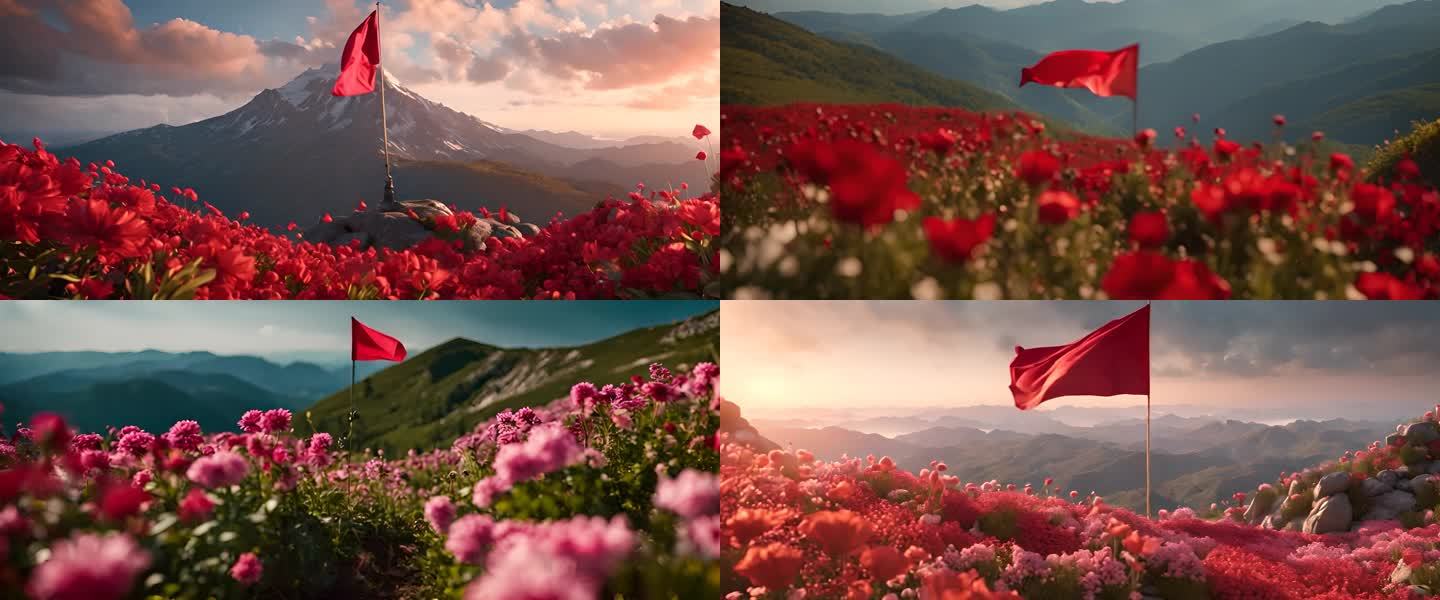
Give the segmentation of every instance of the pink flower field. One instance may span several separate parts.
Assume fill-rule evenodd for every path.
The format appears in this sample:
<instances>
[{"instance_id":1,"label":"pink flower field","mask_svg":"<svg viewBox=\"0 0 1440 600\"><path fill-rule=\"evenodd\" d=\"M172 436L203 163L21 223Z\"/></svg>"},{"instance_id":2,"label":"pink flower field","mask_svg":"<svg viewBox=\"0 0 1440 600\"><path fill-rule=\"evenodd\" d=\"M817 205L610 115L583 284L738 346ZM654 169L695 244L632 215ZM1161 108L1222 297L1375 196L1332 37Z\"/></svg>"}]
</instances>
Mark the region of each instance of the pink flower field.
<instances>
[{"instance_id":1,"label":"pink flower field","mask_svg":"<svg viewBox=\"0 0 1440 600\"><path fill-rule=\"evenodd\" d=\"M1104 499L1054 487L1049 480L1033 483L965 482L947 474L947 465L937 462L915 474L898 468L890 458L871 456L824 463L803 449L761 451L721 433L722 557L726 598L965 599L969 598L1198 599L1406 598L1428 596L1440 587L1440 524L1434 511L1440 500L1434 479L1424 473L1440 454L1440 444L1430 437L1436 413L1429 413L1385 441L1300 473L1286 474L1252 494L1236 493L1232 501L1195 510L1160 511L1154 520L1105 503ZM1338 497L1351 499L1336 531L1307 533L1327 519L1311 502L1339 503ZM1396 515L1384 514L1385 497L1414 496L1414 505ZM1288 488L1293 493L1282 499L1275 490Z\"/></svg>"},{"instance_id":2,"label":"pink flower field","mask_svg":"<svg viewBox=\"0 0 1440 600\"><path fill-rule=\"evenodd\" d=\"M503 411L448 447L394 457L343 449L343 441L323 432L300 438L289 410L250 411L239 417L238 432L206 433L193 421L180 421L164 433L128 426L102 434L73 432L58 415L42 414L0 438L0 598L119 600L125 598L691 598L719 596L720 535L716 440L718 366L704 362L683 374L652 364L649 375L615 385L576 384L569 397L544 406Z\"/></svg>"}]
</instances>

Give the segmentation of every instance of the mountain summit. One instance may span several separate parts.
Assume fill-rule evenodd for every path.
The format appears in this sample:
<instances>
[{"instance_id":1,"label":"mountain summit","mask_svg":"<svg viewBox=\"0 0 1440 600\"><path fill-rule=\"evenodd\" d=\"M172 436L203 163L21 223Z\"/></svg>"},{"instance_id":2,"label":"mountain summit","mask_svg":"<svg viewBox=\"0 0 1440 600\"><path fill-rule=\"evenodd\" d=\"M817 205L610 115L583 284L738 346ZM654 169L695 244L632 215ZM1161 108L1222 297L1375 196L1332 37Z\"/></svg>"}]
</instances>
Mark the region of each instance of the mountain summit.
<instances>
[{"instance_id":1,"label":"mountain summit","mask_svg":"<svg viewBox=\"0 0 1440 600\"><path fill-rule=\"evenodd\" d=\"M84 162L114 160L131 176L170 187L193 187L202 199L228 212L248 211L257 224L280 226L289 221L311 224L325 213L348 213L361 199L372 205L379 202L384 176L378 94L338 98L329 94L338 68L334 64L309 69L279 88L263 90L243 106L225 114L183 126L161 125L122 133L58 151L61 156L74 156ZM390 151L400 198L433 198L468 209L506 207L542 224L558 211L570 215L587 209L607 196L618 196L640 181L656 186L704 183L705 173L690 147L674 142L651 142L618 147L577 149L543 141L490 123L425 98L384 73Z\"/></svg>"}]
</instances>

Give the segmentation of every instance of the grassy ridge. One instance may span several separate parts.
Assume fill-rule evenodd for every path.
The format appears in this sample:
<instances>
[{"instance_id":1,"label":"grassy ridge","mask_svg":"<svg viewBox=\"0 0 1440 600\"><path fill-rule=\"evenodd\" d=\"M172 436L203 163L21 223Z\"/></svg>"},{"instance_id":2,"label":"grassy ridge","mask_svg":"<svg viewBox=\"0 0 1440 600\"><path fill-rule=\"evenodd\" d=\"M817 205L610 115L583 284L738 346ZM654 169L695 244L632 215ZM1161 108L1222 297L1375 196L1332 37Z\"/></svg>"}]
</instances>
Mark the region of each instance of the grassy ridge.
<instances>
[{"instance_id":1,"label":"grassy ridge","mask_svg":"<svg viewBox=\"0 0 1440 600\"><path fill-rule=\"evenodd\" d=\"M356 383L354 394L359 417L354 427L355 447L383 448L390 453L445 445L502 410L541 405L566 396L576 382L618 383L653 362L662 362L674 368L702 361L718 361L719 327L703 328L693 335L679 335L699 322L718 321L718 314L712 313L684 322L641 329L582 346L544 349L508 349L456 338ZM350 404L348 388L317 401L307 412L311 424L297 418L297 429L307 434L314 430L329 432L338 439L346 434L346 417Z\"/></svg>"}]
</instances>

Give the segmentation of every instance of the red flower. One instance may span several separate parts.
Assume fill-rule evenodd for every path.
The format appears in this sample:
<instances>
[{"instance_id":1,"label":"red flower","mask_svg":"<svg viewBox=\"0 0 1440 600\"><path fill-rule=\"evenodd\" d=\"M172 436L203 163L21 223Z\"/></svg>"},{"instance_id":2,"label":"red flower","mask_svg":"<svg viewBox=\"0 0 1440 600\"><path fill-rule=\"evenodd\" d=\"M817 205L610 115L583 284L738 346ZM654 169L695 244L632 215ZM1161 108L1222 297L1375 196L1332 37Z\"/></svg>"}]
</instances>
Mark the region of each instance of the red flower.
<instances>
[{"instance_id":1,"label":"red flower","mask_svg":"<svg viewBox=\"0 0 1440 600\"><path fill-rule=\"evenodd\" d=\"M199 488L192 488L179 504L178 515L181 520L191 524L207 520L213 512L214 504L203 490Z\"/></svg>"},{"instance_id":2,"label":"red flower","mask_svg":"<svg viewBox=\"0 0 1440 600\"><path fill-rule=\"evenodd\" d=\"M1421 176L1421 172L1416 162L1411 157L1407 156L1399 161L1395 167L1395 176L1402 181L1408 181L1417 179Z\"/></svg>"},{"instance_id":3,"label":"red flower","mask_svg":"<svg viewBox=\"0 0 1440 600\"><path fill-rule=\"evenodd\" d=\"M133 212L123 208L112 208L107 201L98 199L72 201L66 215L66 241L77 246L95 245L103 252L112 252L124 258L137 255L149 234L148 225Z\"/></svg>"},{"instance_id":4,"label":"red flower","mask_svg":"<svg viewBox=\"0 0 1440 600\"><path fill-rule=\"evenodd\" d=\"M1034 187L1052 181L1059 172L1060 168L1059 160L1049 152L1038 150L1032 150L1024 153L1020 156L1016 171L1016 177L1025 181Z\"/></svg>"},{"instance_id":5,"label":"red flower","mask_svg":"<svg viewBox=\"0 0 1440 600\"><path fill-rule=\"evenodd\" d=\"M749 548L744 556L734 567L734 571L750 580L753 584L773 590L787 590L804 563L804 556L798 549L779 543L774 543L769 545Z\"/></svg>"},{"instance_id":6,"label":"red flower","mask_svg":"<svg viewBox=\"0 0 1440 600\"><path fill-rule=\"evenodd\" d=\"M957 219L948 221L935 217L929 217L923 220L923 227L933 255L946 262L961 263L968 261L975 248L987 241L993 233L995 218L994 214L986 214L975 220Z\"/></svg>"},{"instance_id":7,"label":"red flower","mask_svg":"<svg viewBox=\"0 0 1440 600\"><path fill-rule=\"evenodd\" d=\"M1065 223L1079 215L1080 207L1080 202L1071 192L1060 190L1047 190L1038 197L1038 214L1037 218L1040 223L1056 225Z\"/></svg>"},{"instance_id":8,"label":"red flower","mask_svg":"<svg viewBox=\"0 0 1440 600\"><path fill-rule=\"evenodd\" d=\"M1174 277L1157 298L1168 300L1218 300L1229 299L1232 293L1228 282L1211 272L1205 264L1196 260L1187 259L1174 264Z\"/></svg>"},{"instance_id":9,"label":"red flower","mask_svg":"<svg viewBox=\"0 0 1440 600\"><path fill-rule=\"evenodd\" d=\"M1153 129L1147 128L1136 134L1134 140L1137 145L1142 148L1148 148L1153 144L1154 140L1158 137L1158 133Z\"/></svg>"},{"instance_id":10,"label":"red flower","mask_svg":"<svg viewBox=\"0 0 1440 600\"><path fill-rule=\"evenodd\" d=\"M702 161L706 160L707 156L707 154L703 151L698 151L695 157L698 160Z\"/></svg>"},{"instance_id":11,"label":"red flower","mask_svg":"<svg viewBox=\"0 0 1440 600\"><path fill-rule=\"evenodd\" d=\"M1219 157L1227 159L1231 157L1241 149L1241 144L1221 138L1216 141L1214 147L1214 153Z\"/></svg>"},{"instance_id":12,"label":"red flower","mask_svg":"<svg viewBox=\"0 0 1440 600\"><path fill-rule=\"evenodd\" d=\"M1330 168L1332 172L1349 171L1354 170L1354 160L1349 156L1342 153L1333 153L1330 158Z\"/></svg>"},{"instance_id":13,"label":"red flower","mask_svg":"<svg viewBox=\"0 0 1440 600\"><path fill-rule=\"evenodd\" d=\"M1369 299L1374 300L1418 300L1423 298L1423 291L1419 288L1398 278L1391 274L1379 272L1366 272L1358 275L1355 283L1356 289Z\"/></svg>"},{"instance_id":14,"label":"red flower","mask_svg":"<svg viewBox=\"0 0 1440 600\"><path fill-rule=\"evenodd\" d=\"M1385 188L1371 184L1360 183L1353 187L1350 194L1353 205L1353 212L1368 222L1379 223L1388 221L1394 212L1396 202L1394 194Z\"/></svg>"},{"instance_id":15,"label":"red flower","mask_svg":"<svg viewBox=\"0 0 1440 600\"><path fill-rule=\"evenodd\" d=\"M692 135L698 140L702 139L710 135L712 131L700 124L696 124L692 131Z\"/></svg>"},{"instance_id":16,"label":"red flower","mask_svg":"<svg viewBox=\"0 0 1440 600\"><path fill-rule=\"evenodd\" d=\"M102 494L98 510L99 516L112 521L119 521L140 513L143 507L151 498L148 493L127 483L118 483L109 486Z\"/></svg>"},{"instance_id":17,"label":"red flower","mask_svg":"<svg viewBox=\"0 0 1440 600\"><path fill-rule=\"evenodd\" d=\"M1176 268L1173 261L1164 255L1146 251L1140 251L1121 255L1117 257L1102 281L1102 288L1110 299L1118 300L1151 299L1158 298L1166 289L1175 275Z\"/></svg>"},{"instance_id":18,"label":"red flower","mask_svg":"<svg viewBox=\"0 0 1440 600\"><path fill-rule=\"evenodd\" d=\"M328 212L324 214L322 218L322 222L328 223L333 222L333 218Z\"/></svg>"},{"instance_id":19,"label":"red flower","mask_svg":"<svg viewBox=\"0 0 1440 600\"><path fill-rule=\"evenodd\" d=\"M73 435L63 417L55 413L41 412L31 418L31 439L38 445L50 451L63 451L70 442Z\"/></svg>"},{"instance_id":20,"label":"red flower","mask_svg":"<svg viewBox=\"0 0 1440 600\"><path fill-rule=\"evenodd\" d=\"M883 582L893 578L904 572L908 566L906 560L896 548L888 546L871 546L860 555L860 563L874 578Z\"/></svg>"},{"instance_id":21,"label":"red flower","mask_svg":"<svg viewBox=\"0 0 1440 600\"><path fill-rule=\"evenodd\" d=\"M1278 127L1282 127L1286 125L1287 121L1286 116L1279 114L1277 114L1272 117L1272 122Z\"/></svg>"},{"instance_id":22,"label":"red flower","mask_svg":"<svg viewBox=\"0 0 1440 600\"><path fill-rule=\"evenodd\" d=\"M859 515L848 510L826 511L814 513L806 517L799 527L801 533L832 557L844 557L860 547L873 534L873 529L869 523Z\"/></svg>"},{"instance_id":23,"label":"red flower","mask_svg":"<svg viewBox=\"0 0 1440 600\"><path fill-rule=\"evenodd\" d=\"M1140 212L1132 216L1129 225L1129 233L1130 239L1138 244L1143 248L1153 248L1161 246L1168 240L1169 234L1168 222L1163 212L1157 211L1153 212Z\"/></svg>"}]
</instances>

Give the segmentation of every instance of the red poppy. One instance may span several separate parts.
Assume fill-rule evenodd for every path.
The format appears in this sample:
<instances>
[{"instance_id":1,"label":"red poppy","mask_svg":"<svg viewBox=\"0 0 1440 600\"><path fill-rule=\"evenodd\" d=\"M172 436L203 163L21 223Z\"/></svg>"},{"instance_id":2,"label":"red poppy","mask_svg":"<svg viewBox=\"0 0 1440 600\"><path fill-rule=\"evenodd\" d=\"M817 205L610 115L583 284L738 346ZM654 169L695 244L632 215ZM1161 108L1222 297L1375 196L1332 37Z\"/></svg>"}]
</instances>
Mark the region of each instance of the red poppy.
<instances>
[{"instance_id":1,"label":"red poppy","mask_svg":"<svg viewBox=\"0 0 1440 600\"><path fill-rule=\"evenodd\" d=\"M696 124L692 131L692 135L698 140L702 139L710 135L712 131L700 124Z\"/></svg>"},{"instance_id":2,"label":"red poppy","mask_svg":"<svg viewBox=\"0 0 1440 600\"><path fill-rule=\"evenodd\" d=\"M1272 122L1278 127L1282 127L1286 125L1287 121L1286 116L1279 114L1277 114L1272 117Z\"/></svg>"},{"instance_id":3,"label":"red poppy","mask_svg":"<svg viewBox=\"0 0 1440 600\"><path fill-rule=\"evenodd\" d=\"M695 157L698 160L702 161L706 160L707 156L707 154L703 151L698 151Z\"/></svg>"},{"instance_id":4,"label":"red poppy","mask_svg":"<svg viewBox=\"0 0 1440 600\"><path fill-rule=\"evenodd\" d=\"M1158 298L1166 289L1174 278L1176 269L1174 262L1166 256L1148 251L1140 251L1121 255L1116 258L1101 283L1102 288L1110 299L1121 300L1148 299Z\"/></svg>"},{"instance_id":5,"label":"red poppy","mask_svg":"<svg viewBox=\"0 0 1440 600\"><path fill-rule=\"evenodd\" d=\"M882 581L887 581L905 572L908 566L907 561L898 550L890 546L871 546L860 555L860 564L871 574L872 578Z\"/></svg>"},{"instance_id":6,"label":"red poppy","mask_svg":"<svg viewBox=\"0 0 1440 600\"><path fill-rule=\"evenodd\" d=\"M100 199L72 201L66 214L66 239L76 246L96 246L105 252L112 252L118 256L129 257L136 256L150 233L146 222L137 218L136 213L124 208L112 208L107 201Z\"/></svg>"},{"instance_id":7,"label":"red poppy","mask_svg":"<svg viewBox=\"0 0 1440 600\"><path fill-rule=\"evenodd\" d=\"M1060 190L1047 190L1041 194L1037 200L1038 204L1038 213L1037 218L1040 223L1056 225L1065 223L1079 215L1080 207L1080 202L1071 192Z\"/></svg>"},{"instance_id":8,"label":"red poppy","mask_svg":"<svg viewBox=\"0 0 1440 600\"><path fill-rule=\"evenodd\" d=\"M1136 134L1134 140L1137 145L1142 148L1148 148L1153 144L1154 140L1158 137L1158 133L1153 129L1147 128Z\"/></svg>"},{"instance_id":9,"label":"red poppy","mask_svg":"<svg viewBox=\"0 0 1440 600\"><path fill-rule=\"evenodd\" d=\"M935 217L928 217L923 222L923 227L933 255L944 261L954 263L962 263L969 260L975 248L987 241L993 233L996 215L986 214L974 220L960 219L946 220Z\"/></svg>"},{"instance_id":10,"label":"red poppy","mask_svg":"<svg viewBox=\"0 0 1440 600\"><path fill-rule=\"evenodd\" d=\"M1342 153L1333 153L1330 158L1330 169L1335 172L1344 171L1349 171L1354 169L1354 160L1349 156Z\"/></svg>"},{"instance_id":11,"label":"red poppy","mask_svg":"<svg viewBox=\"0 0 1440 600\"><path fill-rule=\"evenodd\" d=\"M1360 183L1353 187L1350 194L1354 213L1366 221L1374 223L1387 222L1394 213L1396 202L1394 194L1386 188L1371 184Z\"/></svg>"},{"instance_id":12,"label":"red poppy","mask_svg":"<svg viewBox=\"0 0 1440 600\"><path fill-rule=\"evenodd\" d=\"M1161 246L1168 240L1169 234L1168 220L1163 212L1138 212L1130 218L1129 233L1130 239L1138 244L1143 248L1153 248Z\"/></svg>"},{"instance_id":13,"label":"red poppy","mask_svg":"<svg viewBox=\"0 0 1440 600\"><path fill-rule=\"evenodd\" d=\"M1222 300L1231 298L1231 289L1229 283L1212 272L1203 262L1187 259L1175 263L1172 279L1156 299L1169 300Z\"/></svg>"},{"instance_id":14,"label":"red poppy","mask_svg":"<svg viewBox=\"0 0 1440 600\"><path fill-rule=\"evenodd\" d=\"M1016 170L1016 177L1025 181L1034 187L1052 181L1060 171L1060 161L1053 155L1048 152L1040 150L1032 150L1024 153L1020 156Z\"/></svg>"},{"instance_id":15,"label":"red poppy","mask_svg":"<svg viewBox=\"0 0 1440 600\"><path fill-rule=\"evenodd\" d=\"M804 556L800 550L780 543L773 543L763 546L753 546L748 549L743 558L734 566L734 571L750 580L753 584L769 589L780 590L788 589L804 563Z\"/></svg>"},{"instance_id":16,"label":"red poppy","mask_svg":"<svg viewBox=\"0 0 1440 600\"><path fill-rule=\"evenodd\" d=\"M1366 272L1358 275L1355 282L1356 289L1370 300L1418 300L1423 298L1423 290L1388 273L1376 272Z\"/></svg>"},{"instance_id":17,"label":"red poppy","mask_svg":"<svg viewBox=\"0 0 1440 600\"><path fill-rule=\"evenodd\" d=\"M798 528L801 533L832 557L843 557L857 549L868 540L873 533L873 528L862 516L847 510L817 512L807 516Z\"/></svg>"}]
</instances>

